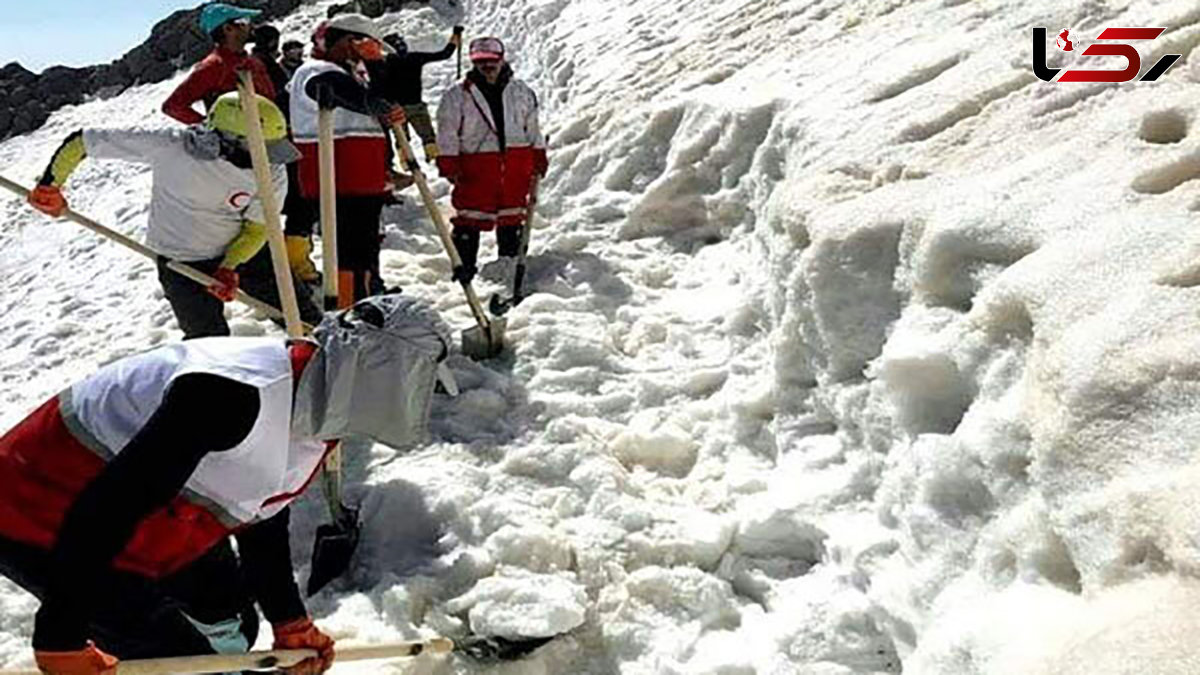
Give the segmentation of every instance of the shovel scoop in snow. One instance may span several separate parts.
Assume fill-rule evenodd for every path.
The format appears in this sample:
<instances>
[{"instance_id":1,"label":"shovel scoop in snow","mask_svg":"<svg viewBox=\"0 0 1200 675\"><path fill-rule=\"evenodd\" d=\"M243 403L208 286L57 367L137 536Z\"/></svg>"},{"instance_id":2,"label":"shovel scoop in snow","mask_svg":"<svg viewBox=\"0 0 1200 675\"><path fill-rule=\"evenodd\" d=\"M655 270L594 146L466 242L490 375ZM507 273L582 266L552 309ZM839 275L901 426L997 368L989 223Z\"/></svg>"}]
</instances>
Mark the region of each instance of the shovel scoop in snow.
<instances>
[{"instance_id":1,"label":"shovel scoop in snow","mask_svg":"<svg viewBox=\"0 0 1200 675\"><path fill-rule=\"evenodd\" d=\"M342 505L341 513L333 522L319 526L316 533L309 579L307 585L307 595L312 596L332 580L342 575L348 568L359 542L360 532L357 509Z\"/></svg>"},{"instance_id":2,"label":"shovel scoop in snow","mask_svg":"<svg viewBox=\"0 0 1200 675\"><path fill-rule=\"evenodd\" d=\"M506 319L502 317L494 317L462 331L461 336L463 353L472 359L477 360L495 357L503 350L506 326Z\"/></svg>"}]
</instances>

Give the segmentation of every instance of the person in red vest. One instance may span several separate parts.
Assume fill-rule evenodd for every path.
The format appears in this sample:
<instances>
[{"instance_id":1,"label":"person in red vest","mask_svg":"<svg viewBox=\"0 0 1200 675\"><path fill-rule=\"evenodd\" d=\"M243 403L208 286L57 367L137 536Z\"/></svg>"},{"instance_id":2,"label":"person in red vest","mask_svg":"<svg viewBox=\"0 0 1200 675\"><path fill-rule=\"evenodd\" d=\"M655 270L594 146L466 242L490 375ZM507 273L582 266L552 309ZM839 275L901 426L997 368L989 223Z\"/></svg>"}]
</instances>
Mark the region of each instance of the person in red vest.
<instances>
[{"instance_id":1,"label":"person in red vest","mask_svg":"<svg viewBox=\"0 0 1200 675\"><path fill-rule=\"evenodd\" d=\"M215 45L213 51L196 65L188 76L163 103L162 110L169 116L185 124L198 124L204 121L206 115L193 107L198 102L203 102L207 110L221 94L236 90L238 81L237 70L249 69L252 74L256 92L278 103L275 88L264 65L246 53L245 48L251 33L250 20L262 13L258 10L246 9L223 3L206 5L199 16L199 24L202 31L211 37Z\"/></svg>"},{"instance_id":2,"label":"person in red vest","mask_svg":"<svg viewBox=\"0 0 1200 675\"><path fill-rule=\"evenodd\" d=\"M289 83L293 140L301 154L298 171L301 195L316 205L319 199L318 121L320 109L333 110L339 289L339 306L344 306L381 287L378 277L380 245L380 217L387 197L392 193L389 171L389 142L384 126L405 121L404 108L372 93L363 77L363 61L381 61L388 49L374 21L360 14L340 14L319 25L314 36L313 59L300 66Z\"/></svg>"},{"instance_id":3,"label":"person in red vest","mask_svg":"<svg viewBox=\"0 0 1200 675\"><path fill-rule=\"evenodd\" d=\"M330 668L335 642L314 625L299 594L291 564L288 505L301 495L320 467L333 441L355 433L395 447L409 446L426 432L430 398L451 338L434 310L407 295L376 296L337 314L328 315L310 339L209 337L170 345L111 363L52 398L0 438L0 572L42 601L34 623L33 644L38 668L51 675L111 675L120 659L246 652L258 633L256 602L273 628L275 649L315 649L319 655L287 670L290 675L312 675Z\"/></svg>"},{"instance_id":4,"label":"person in red vest","mask_svg":"<svg viewBox=\"0 0 1200 675\"><path fill-rule=\"evenodd\" d=\"M505 59L504 45L496 37L481 37L470 42L469 55L473 67L462 81L445 92L439 106L437 140L440 152L437 162L440 174L453 184L451 199L455 210L452 237L464 265L453 272L454 280L468 281L474 276L481 231L496 230L500 262L511 267L520 246L521 233L534 175L544 176L548 167L545 141L539 126L537 97L525 83L515 78Z\"/></svg>"}]
</instances>

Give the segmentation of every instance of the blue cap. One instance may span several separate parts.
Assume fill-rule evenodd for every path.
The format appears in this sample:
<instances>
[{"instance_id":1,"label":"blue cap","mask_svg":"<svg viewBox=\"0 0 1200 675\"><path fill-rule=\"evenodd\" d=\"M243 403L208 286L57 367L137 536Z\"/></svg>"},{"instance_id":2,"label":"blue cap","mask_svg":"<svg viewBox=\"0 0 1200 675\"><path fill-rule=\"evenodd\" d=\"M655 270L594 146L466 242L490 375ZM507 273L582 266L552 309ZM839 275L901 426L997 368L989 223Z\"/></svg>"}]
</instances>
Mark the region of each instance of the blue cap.
<instances>
[{"instance_id":1,"label":"blue cap","mask_svg":"<svg viewBox=\"0 0 1200 675\"><path fill-rule=\"evenodd\" d=\"M240 19L249 19L261 15L261 10L247 9L223 3L216 3L205 6L201 12L199 20L200 28L205 34L209 34L227 22Z\"/></svg>"}]
</instances>

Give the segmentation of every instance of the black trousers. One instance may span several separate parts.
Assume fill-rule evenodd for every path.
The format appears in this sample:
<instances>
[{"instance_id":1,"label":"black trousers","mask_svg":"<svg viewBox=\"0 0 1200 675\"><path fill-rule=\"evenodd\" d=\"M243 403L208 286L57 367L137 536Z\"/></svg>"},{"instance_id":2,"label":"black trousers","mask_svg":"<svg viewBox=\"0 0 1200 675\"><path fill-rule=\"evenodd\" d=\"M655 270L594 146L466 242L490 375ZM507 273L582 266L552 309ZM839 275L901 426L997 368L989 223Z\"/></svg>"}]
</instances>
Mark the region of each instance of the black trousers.
<instances>
[{"instance_id":1,"label":"black trousers","mask_svg":"<svg viewBox=\"0 0 1200 675\"><path fill-rule=\"evenodd\" d=\"M379 290L382 284L380 274L381 225L380 220L385 197L381 195L354 196L338 194L336 203L337 227L337 254L340 277L339 286L349 283L353 291L353 300L357 301ZM319 200L309 200L311 209L319 214Z\"/></svg>"},{"instance_id":2,"label":"black trousers","mask_svg":"<svg viewBox=\"0 0 1200 675\"><path fill-rule=\"evenodd\" d=\"M307 237L312 235L314 226L319 218L319 211L315 210L314 203L304 199L300 192L300 185L298 175L298 163L294 162L287 164L288 186L288 193L281 211L286 218L285 231L286 235Z\"/></svg>"},{"instance_id":3,"label":"black trousers","mask_svg":"<svg viewBox=\"0 0 1200 675\"><path fill-rule=\"evenodd\" d=\"M122 659L146 658L217 653L219 649L197 624L223 624L251 646L257 637L259 624L252 597L247 588L236 556L227 539L178 573L157 581L134 574L110 570L89 599L88 606L92 613L89 636L101 649ZM51 567L48 551L0 538L0 573L42 600L48 583L47 572Z\"/></svg>"},{"instance_id":4,"label":"black trousers","mask_svg":"<svg viewBox=\"0 0 1200 675\"><path fill-rule=\"evenodd\" d=\"M204 286L169 269L166 258L159 256L158 261L158 275L166 297L184 334L184 339L230 335L230 330L224 315L224 303L207 292ZM263 302L279 307L280 301L268 246L264 246L254 258L238 268L241 289ZM294 280L301 319L314 325L321 320L321 310L316 306L306 285ZM188 265L211 276L220 265L222 257L205 260L188 262Z\"/></svg>"},{"instance_id":5,"label":"black trousers","mask_svg":"<svg viewBox=\"0 0 1200 675\"><path fill-rule=\"evenodd\" d=\"M470 268L476 267L480 242L480 230L473 228L460 227L452 230L452 240L459 255L465 267ZM519 254L523 226L516 226L496 227L498 255L504 257L513 257Z\"/></svg>"}]
</instances>

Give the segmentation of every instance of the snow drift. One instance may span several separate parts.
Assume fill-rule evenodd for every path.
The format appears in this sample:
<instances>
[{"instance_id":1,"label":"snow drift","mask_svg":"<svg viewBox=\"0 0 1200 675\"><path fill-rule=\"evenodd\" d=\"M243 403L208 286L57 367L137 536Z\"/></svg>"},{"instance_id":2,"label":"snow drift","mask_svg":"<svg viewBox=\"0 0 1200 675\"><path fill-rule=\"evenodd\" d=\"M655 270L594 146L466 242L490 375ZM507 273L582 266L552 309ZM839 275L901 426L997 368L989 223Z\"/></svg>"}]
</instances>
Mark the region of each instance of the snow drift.
<instances>
[{"instance_id":1,"label":"snow drift","mask_svg":"<svg viewBox=\"0 0 1200 675\"><path fill-rule=\"evenodd\" d=\"M1168 26L1144 54L1190 53L1200 39L1200 14L1190 2L1083 3L1000 0L668 0L620 4L564 0L479 0L387 15L416 47L436 47L455 21L506 40L517 71L540 93L553 159L532 244L531 297L511 314L512 355L486 364L452 359L464 395L437 404L434 443L410 454L361 445L348 453L369 528L353 574L315 599L313 611L341 640L365 642L472 630L503 635L569 634L502 672L747 673L1002 673L1193 672L1198 665L1185 648L1195 625L1200 470L1191 443L1200 438L1200 242L1192 223L1200 198L1194 85L1183 62L1154 84L1064 85L1039 82L1029 66L1033 25L1090 36L1106 26ZM10 199L0 203L4 333L0 341L3 428L96 365L179 336L149 266L65 223L51 223ZM389 210L384 274L408 292L434 299L454 325L471 321L416 200ZM69 130L94 123L168 125L156 109L173 81L60 111L42 131L0 145L3 172L29 182ZM149 174L129 165L89 162L67 186L73 206L130 233L144 230ZM0 581L0 652L10 664L25 663L35 601ZM294 555L302 573L322 504L310 499L297 519ZM482 667L457 660L389 664L398 672L477 672ZM306 31L328 3L307 6L283 23L285 34ZM238 333L272 331L262 318L231 308ZM454 76L447 64L429 70L441 90Z\"/></svg>"}]
</instances>

